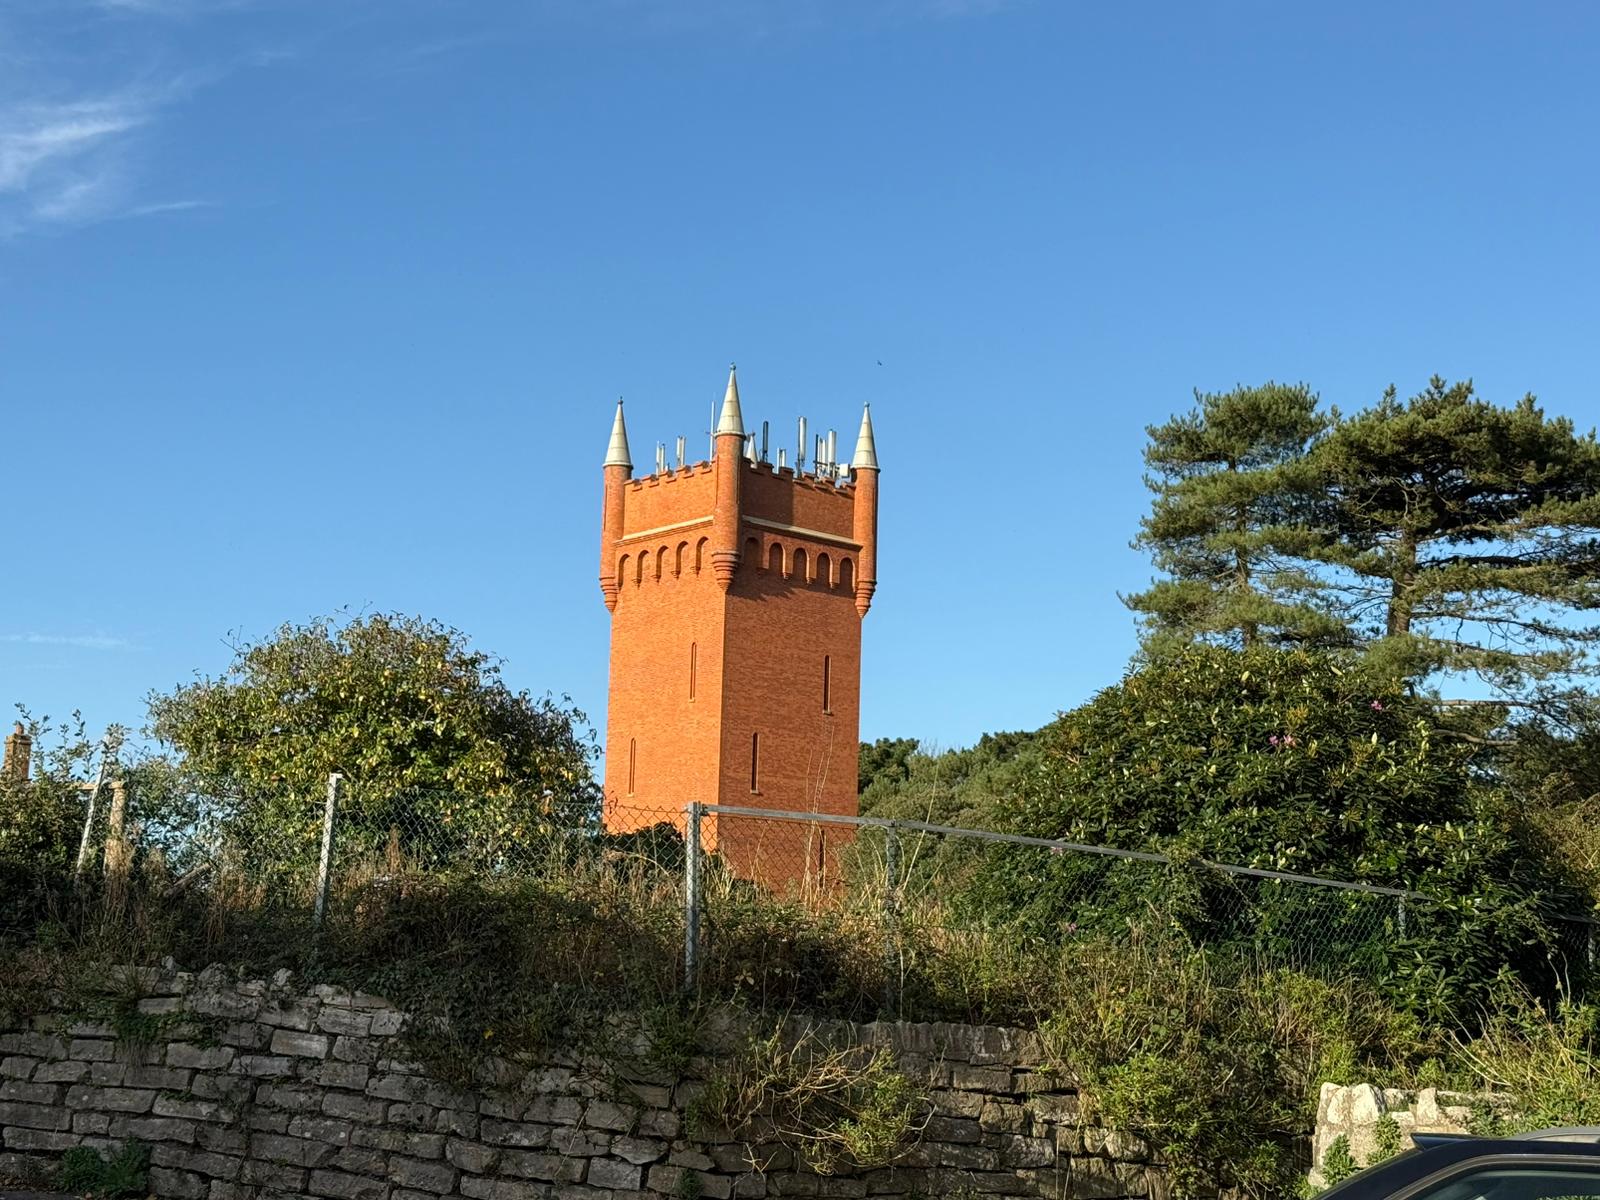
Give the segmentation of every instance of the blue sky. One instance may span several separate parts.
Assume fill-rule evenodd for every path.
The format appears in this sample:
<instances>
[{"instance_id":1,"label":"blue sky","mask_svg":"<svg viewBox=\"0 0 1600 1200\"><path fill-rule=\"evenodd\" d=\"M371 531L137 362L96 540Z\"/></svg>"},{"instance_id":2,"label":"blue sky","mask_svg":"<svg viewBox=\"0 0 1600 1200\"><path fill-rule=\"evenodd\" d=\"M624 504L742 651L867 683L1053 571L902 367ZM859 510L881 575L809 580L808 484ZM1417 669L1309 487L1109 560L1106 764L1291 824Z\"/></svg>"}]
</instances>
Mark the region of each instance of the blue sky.
<instances>
[{"instance_id":1,"label":"blue sky","mask_svg":"<svg viewBox=\"0 0 1600 1200\"><path fill-rule=\"evenodd\" d=\"M615 397L626 395L636 463L681 432L697 447L730 359L738 359L747 419L836 425L848 445L863 401L872 401L884 471L879 590L865 629L863 732L964 745L985 730L1036 726L1118 678L1134 645L1133 621L1116 597L1148 580L1148 563L1127 544L1148 501L1139 474L1144 426L1238 381L1304 380L1345 410L1444 373L1506 403L1529 391L1588 428L1599 418L1600 8L1586 4L1076 4L1021 0L561 0L460 4L378 0L13 0L0 6L0 487L7 549L0 598L0 700L138 725L146 693L226 666L227 639L352 605L442 618L504 658L513 685L570 694L603 723L608 623L596 584L602 458Z\"/></svg>"}]
</instances>

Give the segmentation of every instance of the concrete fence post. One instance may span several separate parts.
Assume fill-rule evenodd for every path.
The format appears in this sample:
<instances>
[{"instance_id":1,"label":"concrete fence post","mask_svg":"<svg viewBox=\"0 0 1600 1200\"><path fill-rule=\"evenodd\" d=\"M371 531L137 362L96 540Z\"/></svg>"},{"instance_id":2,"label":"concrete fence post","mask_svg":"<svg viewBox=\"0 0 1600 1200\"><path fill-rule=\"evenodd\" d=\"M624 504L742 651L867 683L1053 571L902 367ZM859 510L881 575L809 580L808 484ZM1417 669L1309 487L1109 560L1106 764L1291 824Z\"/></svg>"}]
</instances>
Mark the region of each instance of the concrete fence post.
<instances>
[{"instance_id":1,"label":"concrete fence post","mask_svg":"<svg viewBox=\"0 0 1600 1200\"><path fill-rule=\"evenodd\" d=\"M85 819L74 869L74 883L80 878L90 855L90 845L98 798L104 783L108 758L111 752L111 740L109 733L102 743L99 763L95 779L89 790Z\"/></svg>"},{"instance_id":2,"label":"concrete fence post","mask_svg":"<svg viewBox=\"0 0 1600 1200\"><path fill-rule=\"evenodd\" d=\"M684 985L686 991L695 991L698 982L701 905L701 832L702 806L699 802L689 802L686 811L684 901L685 906Z\"/></svg>"},{"instance_id":3,"label":"concrete fence post","mask_svg":"<svg viewBox=\"0 0 1600 1200\"><path fill-rule=\"evenodd\" d=\"M333 773L328 776L323 825L321 850L316 882L313 921L315 927L320 930L324 921L331 881L332 859L335 841L335 830L338 801L342 776L337 773Z\"/></svg>"}]
</instances>

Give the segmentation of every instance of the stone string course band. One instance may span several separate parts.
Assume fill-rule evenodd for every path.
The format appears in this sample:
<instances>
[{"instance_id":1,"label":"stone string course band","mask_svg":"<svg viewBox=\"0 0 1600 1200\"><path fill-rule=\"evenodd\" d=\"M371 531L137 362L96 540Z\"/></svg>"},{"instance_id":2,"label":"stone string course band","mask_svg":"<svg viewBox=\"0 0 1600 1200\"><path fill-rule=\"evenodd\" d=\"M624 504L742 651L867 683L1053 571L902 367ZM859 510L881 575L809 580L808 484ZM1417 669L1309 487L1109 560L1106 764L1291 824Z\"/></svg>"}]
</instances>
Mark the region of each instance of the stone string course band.
<instances>
[{"instance_id":1,"label":"stone string course band","mask_svg":"<svg viewBox=\"0 0 1600 1200\"><path fill-rule=\"evenodd\" d=\"M692 1198L984 1196L1163 1197L1166 1177L1141 1140L1083 1125L1071 1083L1045 1070L1036 1036L1007 1029L898 1023L825 1028L893 1052L899 1068L927 1090L932 1110L920 1138L894 1166L831 1176L810 1172L785 1148L690 1136L684 1113L704 1079L706 1064L740 1044L748 1032L714 1021L684 1077L588 1063L555 1050L508 1078L510 1086L461 1092L429 1078L396 1042L405 1015L380 998L324 986L290 991L287 980L232 982L215 968L198 976L176 973L146 980L141 1008L163 1032L147 1045L118 1041L107 1025L39 1016L24 1030L0 1033L0 1178L25 1179L49 1172L62 1151L81 1145L112 1152L130 1139L151 1147L150 1192L177 1200L225 1200L307 1194L337 1200L642 1200L646 1197Z\"/></svg>"}]
</instances>

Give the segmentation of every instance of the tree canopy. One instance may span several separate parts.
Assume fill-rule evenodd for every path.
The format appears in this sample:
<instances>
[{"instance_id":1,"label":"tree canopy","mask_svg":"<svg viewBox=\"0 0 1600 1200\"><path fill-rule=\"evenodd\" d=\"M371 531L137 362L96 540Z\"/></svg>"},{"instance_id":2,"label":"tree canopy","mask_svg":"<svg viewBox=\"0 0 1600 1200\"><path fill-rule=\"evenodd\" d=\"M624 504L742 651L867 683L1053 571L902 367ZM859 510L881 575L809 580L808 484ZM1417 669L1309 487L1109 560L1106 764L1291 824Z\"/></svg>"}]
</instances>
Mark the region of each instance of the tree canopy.
<instances>
[{"instance_id":1,"label":"tree canopy","mask_svg":"<svg viewBox=\"0 0 1600 1200\"><path fill-rule=\"evenodd\" d=\"M1144 641L1157 646L1197 640L1239 647L1275 643L1339 639L1340 625L1306 599L1311 583L1291 557L1308 549L1307 497L1315 493L1304 458L1310 443L1327 429L1333 418L1318 411L1318 398L1306 386L1271 384L1197 396L1195 409L1148 429L1145 482L1156 496L1134 545L1149 550L1165 577L1124 602L1144 616Z\"/></svg>"},{"instance_id":2,"label":"tree canopy","mask_svg":"<svg viewBox=\"0 0 1600 1200\"><path fill-rule=\"evenodd\" d=\"M439 860L495 861L544 833L593 821L597 798L591 772L594 737L571 704L508 689L495 658L471 648L462 634L434 622L399 615L377 614L342 621L329 618L281 628L267 641L239 646L226 673L150 697L150 732L181 755L183 765L201 787L230 800L229 827L234 839L303 856L317 844L319 801L333 772L347 780L341 839L397 840L405 854Z\"/></svg>"},{"instance_id":3,"label":"tree canopy","mask_svg":"<svg viewBox=\"0 0 1600 1200\"><path fill-rule=\"evenodd\" d=\"M1146 456L1156 497L1137 543L1151 550L1162 578L1127 603L1145 616L1145 648L1156 653L1198 642L1248 647L1259 642L1353 647L1412 680L1474 673L1507 696L1560 685L1595 670L1600 628L1591 615L1600 607L1600 445L1565 418L1547 417L1530 395L1508 409L1478 398L1470 382L1450 384L1435 376L1421 393L1402 403L1391 388L1376 406L1348 417L1319 413L1309 390L1271 385L1200 398L1196 410L1151 429Z\"/></svg>"}]
</instances>

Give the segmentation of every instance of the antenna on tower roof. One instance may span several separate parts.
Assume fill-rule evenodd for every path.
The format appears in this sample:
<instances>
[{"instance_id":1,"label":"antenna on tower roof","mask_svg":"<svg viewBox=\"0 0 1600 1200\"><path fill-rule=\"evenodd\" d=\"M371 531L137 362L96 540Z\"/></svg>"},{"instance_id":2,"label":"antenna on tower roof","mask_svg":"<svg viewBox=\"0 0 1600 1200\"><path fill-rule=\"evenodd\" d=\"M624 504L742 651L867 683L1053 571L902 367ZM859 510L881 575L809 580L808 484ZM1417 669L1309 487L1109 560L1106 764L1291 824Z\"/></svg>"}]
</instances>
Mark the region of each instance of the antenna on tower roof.
<instances>
[{"instance_id":1,"label":"antenna on tower roof","mask_svg":"<svg viewBox=\"0 0 1600 1200\"><path fill-rule=\"evenodd\" d=\"M807 419L802 415L798 420L798 443L796 457L796 475L804 474L806 461L807 433Z\"/></svg>"},{"instance_id":2,"label":"antenna on tower roof","mask_svg":"<svg viewBox=\"0 0 1600 1200\"><path fill-rule=\"evenodd\" d=\"M666 466L666 448L665 443L658 442L656 448L656 473L661 474L665 472Z\"/></svg>"},{"instance_id":3,"label":"antenna on tower roof","mask_svg":"<svg viewBox=\"0 0 1600 1200\"><path fill-rule=\"evenodd\" d=\"M769 461L769 421L763 420L762 425L760 445L760 463L766 463Z\"/></svg>"},{"instance_id":4,"label":"antenna on tower roof","mask_svg":"<svg viewBox=\"0 0 1600 1200\"><path fill-rule=\"evenodd\" d=\"M680 471L684 468L685 463L686 443L685 437L680 435L676 440L676 469Z\"/></svg>"}]
</instances>

